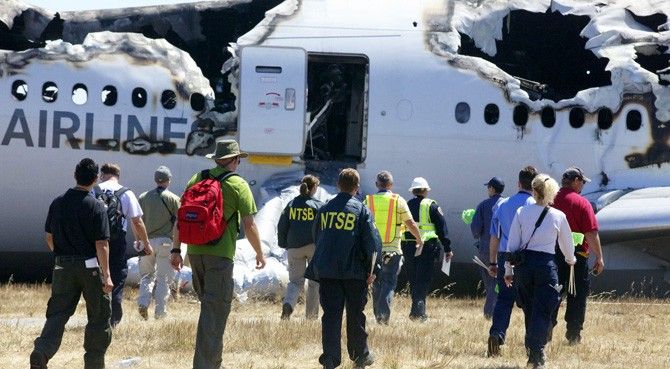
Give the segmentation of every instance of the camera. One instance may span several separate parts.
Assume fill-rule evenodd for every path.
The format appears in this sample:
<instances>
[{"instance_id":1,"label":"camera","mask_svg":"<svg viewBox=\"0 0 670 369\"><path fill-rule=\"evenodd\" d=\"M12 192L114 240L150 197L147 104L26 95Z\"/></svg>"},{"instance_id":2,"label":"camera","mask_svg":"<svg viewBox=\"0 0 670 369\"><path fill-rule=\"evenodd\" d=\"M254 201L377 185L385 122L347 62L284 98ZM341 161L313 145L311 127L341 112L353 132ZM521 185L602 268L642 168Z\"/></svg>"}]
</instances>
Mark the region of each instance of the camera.
<instances>
[{"instance_id":1,"label":"camera","mask_svg":"<svg viewBox=\"0 0 670 369\"><path fill-rule=\"evenodd\" d=\"M513 252L506 252L505 255L505 261L510 263L511 265L516 266L523 264L525 257L521 250Z\"/></svg>"}]
</instances>

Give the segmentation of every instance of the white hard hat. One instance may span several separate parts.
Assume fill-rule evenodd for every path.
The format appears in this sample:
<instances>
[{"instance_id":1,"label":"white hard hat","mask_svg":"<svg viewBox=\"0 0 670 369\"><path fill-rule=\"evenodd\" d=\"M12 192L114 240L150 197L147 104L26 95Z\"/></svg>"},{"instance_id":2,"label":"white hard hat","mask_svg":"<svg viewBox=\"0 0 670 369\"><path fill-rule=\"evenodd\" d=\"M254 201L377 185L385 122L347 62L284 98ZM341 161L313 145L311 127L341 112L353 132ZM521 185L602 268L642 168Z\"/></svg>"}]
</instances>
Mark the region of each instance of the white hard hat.
<instances>
[{"instance_id":1,"label":"white hard hat","mask_svg":"<svg viewBox=\"0 0 670 369\"><path fill-rule=\"evenodd\" d=\"M426 179L422 177L418 177L414 178L409 189L410 192L415 189L425 189L430 190L430 187Z\"/></svg>"}]
</instances>

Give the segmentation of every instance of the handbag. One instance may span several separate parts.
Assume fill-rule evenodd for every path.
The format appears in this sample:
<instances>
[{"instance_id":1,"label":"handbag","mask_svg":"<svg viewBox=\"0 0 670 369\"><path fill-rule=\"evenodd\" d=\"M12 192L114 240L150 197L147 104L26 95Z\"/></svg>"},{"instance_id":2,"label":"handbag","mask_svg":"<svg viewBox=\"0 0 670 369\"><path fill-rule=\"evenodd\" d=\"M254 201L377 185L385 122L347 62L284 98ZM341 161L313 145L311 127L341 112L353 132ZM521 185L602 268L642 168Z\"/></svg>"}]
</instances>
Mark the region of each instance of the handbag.
<instances>
[{"instance_id":1,"label":"handbag","mask_svg":"<svg viewBox=\"0 0 670 369\"><path fill-rule=\"evenodd\" d=\"M548 212L549 208L547 205L543 210L535 224L535 227L531 235L528 240L523 246L522 248L513 252L505 252L505 261L510 262L510 264L514 266L518 266L524 263L525 257L523 251L527 249L528 245L534 234L541 224L542 224L543 220Z\"/></svg>"}]
</instances>

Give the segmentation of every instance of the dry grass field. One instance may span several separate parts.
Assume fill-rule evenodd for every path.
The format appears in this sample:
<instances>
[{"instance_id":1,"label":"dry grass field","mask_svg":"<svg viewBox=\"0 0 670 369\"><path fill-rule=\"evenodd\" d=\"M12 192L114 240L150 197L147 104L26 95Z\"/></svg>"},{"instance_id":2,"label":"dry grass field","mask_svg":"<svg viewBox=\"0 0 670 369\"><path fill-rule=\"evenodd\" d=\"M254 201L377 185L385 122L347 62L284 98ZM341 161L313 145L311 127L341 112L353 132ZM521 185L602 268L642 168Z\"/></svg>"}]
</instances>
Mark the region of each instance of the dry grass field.
<instances>
[{"instance_id":1,"label":"dry grass field","mask_svg":"<svg viewBox=\"0 0 670 369\"><path fill-rule=\"evenodd\" d=\"M368 320L369 343L377 361L371 368L524 368L526 360L523 344L523 324L521 310L515 309L507 343L500 358L485 358L486 342L489 324L481 314L482 299L432 298L428 304L429 321L425 323L411 322L407 317L410 302L407 296L395 296L391 326L380 326ZM563 338L564 324L560 323L547 350L549 368L670 368L670 303L652 300L625 299L590 302L583 343L576 347L568 346ZM320 353L320 325L318 321L304 321L304 305L299 305L290 323L279 321L281 303L262 302L234 303L224 340L224 364L226 368L319 368L317 360ZM170 304L169 318L157 321L152 318L146 322L140 319L135 306L136 289L126 289L124 321L113 331L113 340L106 357L108 368L190 368L199 306L194 297L186 296ZM49 285L0 285L0 368L26 368L33 341L41 329L49 293ZM80 303L76 313L68 324L61 348L49 364L50 368L83 368L83 335L86 316L84 303ZM139 358L139 362L123 366L122 359ZM352 363L345 359L343 368L352 368ZM368 302L368 318L372 312Z\"/></svg>"}]
</instances>

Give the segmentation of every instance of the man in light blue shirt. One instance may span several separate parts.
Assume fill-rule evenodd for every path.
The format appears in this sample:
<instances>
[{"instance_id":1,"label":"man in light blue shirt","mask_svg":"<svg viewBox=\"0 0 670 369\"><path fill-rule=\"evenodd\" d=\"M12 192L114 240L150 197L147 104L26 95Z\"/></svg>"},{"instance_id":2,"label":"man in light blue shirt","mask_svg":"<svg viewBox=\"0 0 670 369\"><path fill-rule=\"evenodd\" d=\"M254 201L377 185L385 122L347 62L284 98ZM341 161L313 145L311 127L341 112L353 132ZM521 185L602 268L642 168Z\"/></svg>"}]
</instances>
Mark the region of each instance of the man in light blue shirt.
<instances>
[{"instance_id":1,"label":"man in light blue shirt","mask_svg":"<svg viewBox=\"0 0 670 369\"><path fill-rule=\"evenodd\" d=\"M498 294L496 304L493 312L492 325L489 332L487 356L491 357L500 356L500 345L504 344L505 337L516 296L514 288L507 286L504 280L504 254L507 250L507 243L512 222L518 208L535 202L532 196L532 181L538 173L537 169L528 165L519 172L518 193L500 202L495 210L491 221L490 236L490 249L489 253L490 261L489 274L496 277Z\"/></svg>"}]
</instances>

